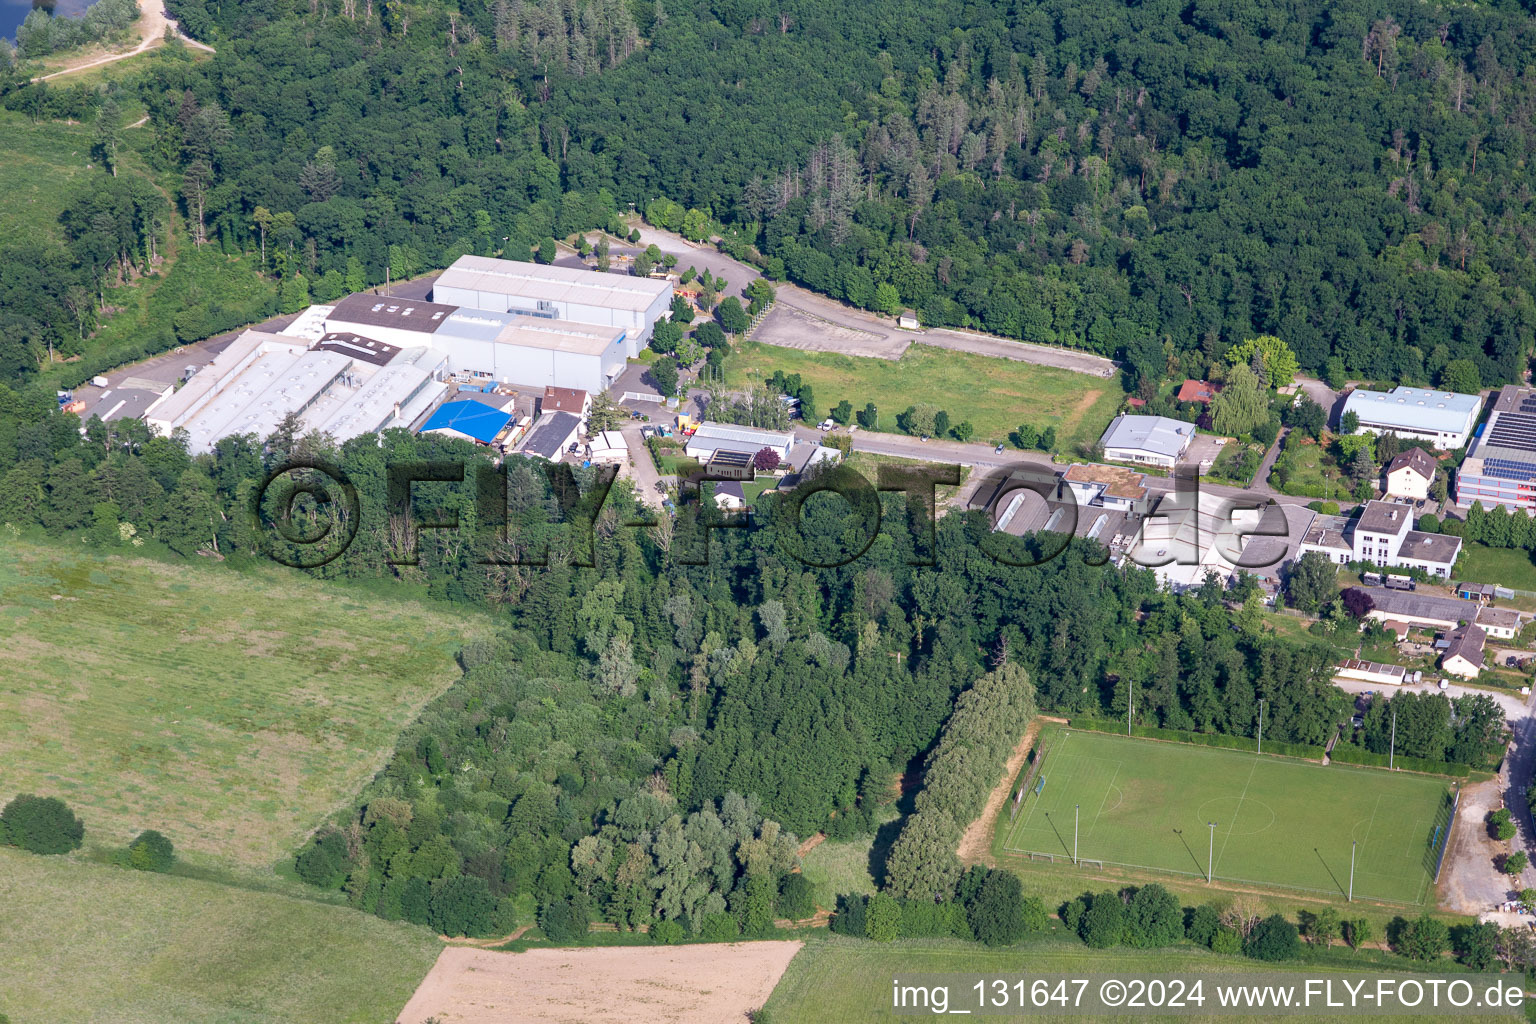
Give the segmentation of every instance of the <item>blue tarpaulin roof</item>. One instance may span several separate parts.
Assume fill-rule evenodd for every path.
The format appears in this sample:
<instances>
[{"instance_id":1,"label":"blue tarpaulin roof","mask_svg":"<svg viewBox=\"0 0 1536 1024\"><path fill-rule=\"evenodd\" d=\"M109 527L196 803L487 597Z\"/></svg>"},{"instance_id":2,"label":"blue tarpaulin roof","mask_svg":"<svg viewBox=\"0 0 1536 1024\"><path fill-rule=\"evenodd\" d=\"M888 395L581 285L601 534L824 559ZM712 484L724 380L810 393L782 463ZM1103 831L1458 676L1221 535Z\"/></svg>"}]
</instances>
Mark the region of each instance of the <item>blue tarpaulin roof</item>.
<instances>
[{"instance_id":1,"label":"blue tarpaulin roof","mask_svg":"<svg viewBox=\"0 0 1536 1024\"><path fill-rule=\"evenodd\" d=\"M501 432L512 419L512 415L474 399L447 403L436 410L422 428L423 432L441 429L452 429L483 443L489 443Z\"/></svg>"}]
</instances>

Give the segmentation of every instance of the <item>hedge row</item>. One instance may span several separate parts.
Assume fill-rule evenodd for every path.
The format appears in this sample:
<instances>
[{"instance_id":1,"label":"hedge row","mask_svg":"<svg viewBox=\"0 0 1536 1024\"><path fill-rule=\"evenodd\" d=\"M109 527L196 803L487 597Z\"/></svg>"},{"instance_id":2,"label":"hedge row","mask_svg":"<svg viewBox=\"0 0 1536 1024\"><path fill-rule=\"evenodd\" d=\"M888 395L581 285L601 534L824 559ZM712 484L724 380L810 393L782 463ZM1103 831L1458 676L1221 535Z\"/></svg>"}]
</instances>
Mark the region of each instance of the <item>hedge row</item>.
<instances>
[{"instance_id":1,"label":"hedge row","mask_svg":"<svg viewBox=\"0 0 1536 1024\"><path fill-rule=\"evenodd\" d=\"M1467 778L1475 769L1465 764L1439 761L1397 754L1390 762L1397 767L1405 770L1461 778ZM1384 767L1389 766L1389 756L1372 752L1350 744L1341 743L1336 745L1330 756L1331 761L1339 763L1365 766Z\"/></svg>"},{"instance_id":2,"label":"hedge row","mask_svg":"<svg viewBox=\"0 0 1536 1024\"><path fill-rule=\"evenodd\" d=\"M1255 739L1224 734L1202 733L1141 725L1136 725L1130 730L1133 736L1237 750L1257 751L1259 745ZM1320 761L1324 757L1325 747L1267 739L1264 744L1264 751L1273 754ZM1071 727L1090 731L1125 735L1125 723L1084 717L1070 719Z\"/></svg>"}]
</instances>

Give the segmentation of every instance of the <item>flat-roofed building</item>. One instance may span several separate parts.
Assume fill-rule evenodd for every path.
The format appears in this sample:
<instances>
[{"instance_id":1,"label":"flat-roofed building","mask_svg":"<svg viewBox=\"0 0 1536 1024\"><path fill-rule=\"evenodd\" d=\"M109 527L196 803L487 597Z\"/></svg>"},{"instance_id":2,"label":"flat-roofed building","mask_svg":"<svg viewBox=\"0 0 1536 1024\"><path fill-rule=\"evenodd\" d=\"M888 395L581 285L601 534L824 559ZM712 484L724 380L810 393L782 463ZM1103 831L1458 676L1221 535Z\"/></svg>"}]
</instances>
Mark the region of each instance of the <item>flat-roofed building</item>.
<instances>
[{"instance_id":1,"label":"flat-roofed building","mask_svg":"<svg viewBox=\"0 0 1536 1024\"><path fill-rule=\"evenodd\" d=\"M456 311L455 307L431 302L358 293L339 300L325 317L324 326L326 334L356 334L401 348L419 347L428 345L446 317Z\"/></svg>"},{"instance_id":2,"label":"flat-roofed building","mask_svg":"<svg viewBox=\"0 0 1536 1024\"><path fill-rule=\"evenodd\" d=\"M1144 512L1147 506L1148 492L1143 474L1125 467L1090 464L1075 464L1068 467L1060 479L1080 506L1095 506L1130 513Z\"/></svg>"},{"instance_id":3,"label":"flat-roofed building","mask_svg":"<svg viewBox=\"0 0 1536 1024\"><path fill-rule=\"evenodd\" d=\"M648 344L655 321L669 309L673 288L668 281L534 263L464 255L438 277L433 288L433 301L459 306L619 328L625 332L626 357L633 358Z\"/></svg>"},{"instance_id":4,"label":"flat-roofed building","mask_svg":"<svg viewBox=\"0 0 1536 1024\"><path fill-rule=\"evenodd\" d=\"M783 461L787 461L794 442L793 434L776 432L741 426L706 422L699 427L687 441L685 454L707 465L718 451L744 454L750 458L765 448L773 449Z\"/></svg>"},{"instance_id":5,"label":"flat-roofed building","mask_svg":"<svg viewBox=\"0 0 1536 1024\"><path fill-rule=\"evenodd\" d=\"M1492 402L1489 419L1472 443L1470 450L1456 473L1455 501L1458 506L1466 508L1479 501L1485 507L1501 505L1511 508L1536 509L1536 389L1510 386L1502 389Z\"/></svg>"},{"instance_id":6,"label":"flat-roofed building","mask_svg":"<svg viewBox=\"0 0 1536 1024\"><path fill-rule=\"evenodd\" d=\"M446 356L451 372L530 387L552 387L587 392L605 391L626 364L626 331L622 328L535 317L491 310L460 308L447 315L431 340L432 347Z\"/></svg>"},{"instance_id":7,"label":"flat-roofed building","mask_svg":"<svg viewBox=\"0 0 1536 1024\"><path fill-rule=\"evenodd\" d=\"M1402 666L1354 659L1346 659L1335 672L1334 678L1398 686L1402 685L1406 679L1406 671Z\"/></svg>"},{"instance_id":8,"label":"flat-roofed building","mask_svg":"<svg viewBox=\"0 0 1536 1024\"><path fill-rule=\"evenodd\" d=\"M1399 386L1387 393L1357 389L1347 397L1341 416L1354 412L1360 424L1354 433L1389 434L1426 440L1445 450L1465 447L1483 404L1480 396Z\"/></svg>"}]
</instances>

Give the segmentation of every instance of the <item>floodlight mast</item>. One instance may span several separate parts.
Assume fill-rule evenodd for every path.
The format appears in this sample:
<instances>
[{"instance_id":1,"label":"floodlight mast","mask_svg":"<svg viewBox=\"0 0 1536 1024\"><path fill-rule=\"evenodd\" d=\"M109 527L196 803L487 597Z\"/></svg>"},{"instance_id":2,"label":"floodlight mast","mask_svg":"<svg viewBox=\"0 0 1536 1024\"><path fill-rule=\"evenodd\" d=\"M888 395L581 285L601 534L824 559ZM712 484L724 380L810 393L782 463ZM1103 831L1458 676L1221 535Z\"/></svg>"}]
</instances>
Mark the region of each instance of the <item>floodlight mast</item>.
<instances>
[{"instance_id":1,"label":"floodlight mast","mask_svg":"<svg viewBox=\"0 0 1536 1024\"><path fill-rule=\"evenodd\" d=\"M1258 749L1258 753L1262 754L1262 735L1264 712L1265 699L1259 698L1259 719L1257 743Z\"/></svg>"},{"instance_id":2,"label":"floodlight mast","mask_svg":"<svg viewBox=\"0 0 1536 1024\"><path fill-rule=\"evenodd\" d=\"M1347 902L1352 902L1353 882L1354 881L1357 841L1352 841L1351 863L1349 887L1347 897Z\"/></svg>"},{"instance_id":3,"label":"floodlight mast","mask_svg":"<svg viewBox=\"0 0 1536 1024\"><path fill-rule=\"evenodd\" d=\"M1212 883L1213 877L1214 830L1217 824L1215 821L1208 822L1210 833L1210 837L1208 851L1208 864L1207 879L1208 885Z\"/></svg>"},{"instance_id":4,"label":"floodlight mast","mask_svg":"<svg viewBox=\"0 0 1536 1024\"><path fill-rule=\"evenodd\" d=\"M1074 834L1073 861L1074 865L1078 865L1078 853L1079 819L1080 805L1074 804Z\"/></svg>"}]
</instances>

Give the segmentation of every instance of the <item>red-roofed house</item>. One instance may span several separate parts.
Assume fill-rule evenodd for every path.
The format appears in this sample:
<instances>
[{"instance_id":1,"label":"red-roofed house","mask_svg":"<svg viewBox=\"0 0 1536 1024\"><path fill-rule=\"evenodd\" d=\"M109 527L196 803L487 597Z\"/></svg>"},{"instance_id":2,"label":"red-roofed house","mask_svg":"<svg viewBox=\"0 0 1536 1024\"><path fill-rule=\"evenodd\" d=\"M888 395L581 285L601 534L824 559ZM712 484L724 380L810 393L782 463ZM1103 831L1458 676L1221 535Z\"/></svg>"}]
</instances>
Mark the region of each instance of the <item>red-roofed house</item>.
<instances>
[{"instance_id":1,"label":"red-roofed house","mask_svg":"<svg viewBox=\"0 0 1536 1024\"><path fill-rule=\"evenodd\" d=\"M1202 380L1186 379L1177 392L1176 399L1179 403L1196 402L1202 404L1208 404L1221 389L1220 385L1210 383Z\"/></svg>"}]
</instances>

